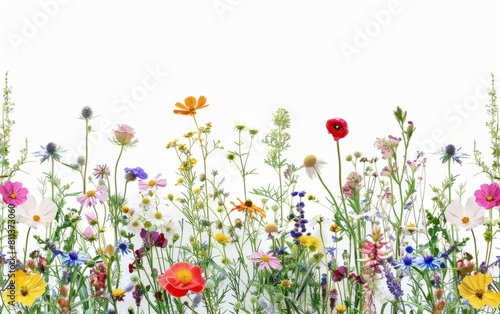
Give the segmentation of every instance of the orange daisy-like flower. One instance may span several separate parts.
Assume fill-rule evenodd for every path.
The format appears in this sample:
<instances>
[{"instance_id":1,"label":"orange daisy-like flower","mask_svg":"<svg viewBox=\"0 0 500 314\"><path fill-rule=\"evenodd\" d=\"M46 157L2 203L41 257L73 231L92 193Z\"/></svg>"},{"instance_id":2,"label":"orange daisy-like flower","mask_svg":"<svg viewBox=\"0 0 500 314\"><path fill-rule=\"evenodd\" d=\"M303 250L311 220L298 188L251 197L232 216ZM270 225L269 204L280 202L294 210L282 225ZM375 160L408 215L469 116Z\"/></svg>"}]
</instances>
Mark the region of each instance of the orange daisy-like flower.
<instances>
[{"instance_id":1,"label":"orange daisy-like flower","mask_svg":"<svg viewBox=\"0 0 500 314\"><path fill-rule=\"evenodd\" d=\"M197 112L195 111L204 108L208 106L208 104L206 104L206 97L202 96L199 97L197 102L196 97L190 96L186 98L185 99L185 104L178 102L174 105L177 107L181 109L182 110L177 109L173 111L175 114L179 114L183 115L194 116Z\"/></svg>"},{"instance_id":2,"label":"orange daisy-like flower","mask_svg":"<svg viewBox=\"0 0 500 314\"><path fill-rule=\"evenodd\" d=\"M253 213L258 213L262 216L260 217L265 217L266 215L265 210L254 205L250 199L248 199L244 202L242 202L238 197L238 201L240 202L240 205L236 205L234 202L230 202L234 207L230 212L237 210L241 212L243 211L247 213L250 218L253 218Z\"/></svg>"}]
</instances>

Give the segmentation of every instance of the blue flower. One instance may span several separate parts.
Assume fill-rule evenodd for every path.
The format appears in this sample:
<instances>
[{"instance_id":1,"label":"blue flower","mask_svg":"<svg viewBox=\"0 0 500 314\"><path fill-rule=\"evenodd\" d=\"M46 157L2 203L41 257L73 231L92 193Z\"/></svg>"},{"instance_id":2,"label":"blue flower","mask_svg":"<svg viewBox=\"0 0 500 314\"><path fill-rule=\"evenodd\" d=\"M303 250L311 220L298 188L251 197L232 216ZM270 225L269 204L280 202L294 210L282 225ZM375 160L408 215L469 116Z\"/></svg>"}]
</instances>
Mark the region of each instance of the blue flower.
<instances>
[{"instance_id":1,"label":"blue flower","mask_svg":"<svg viewBox=\"0 0 500 314\"><path fill-rule=\"evenodd\" d=\"M79 266L80 264L84 264L87 262L87 258L85 256L82 252L78 252L72 251L67 254L68 255L64 254L62 257L62 264L66 266L71 267Z\"/></svg>"},{"instance_id":2,"label":"blue flower","mask_svg":"<svg viewBox=\"0 0 500 314\"><path fill-rule=\"evenodd\" d=\"M403 255L401 262L398 262L395 267L397 269L401 269L405 271L406 271L410 270L412 266L413 266L416 258L410 255L405 255L404 257Z\"/></svg>"},{"instance_id":3,"label":"blue flower","mask_svg":"<svg viewBox=\"0 0 500 314\"><path fill-rule=\"evenodd\" d=\"M414 249L413 247L408 245L409 246L406 246L405 250L408 254L412 254L414 250Z\"/></svg>"},{"instance_id":4,"label":"blue flower","mask_svg":"<svg viewBox=\"0 0 500 314\"><path fill-rule=\"evenodd\" d=\"M125 255L131 252L131 251L129 248L130 243L126 240L124 240L120 239L118 242L117 249L116 247L116 252L120 252L123 255Z\"/></svg>"},{"instance_id":5,"label":"blue flower","mask_svg":"<svg viewBox=\"0 0 500 314\"><path fill-rule=\"evenodd\" d=\"M440 268L441 263L441 259L433 257L432 255L428 255L424 256L417 256L415 259L415 265L424 270L426 269L429 270L435 270L436 268Z\"/></svg>"},{"instance_id":6,"label":"blue flower","mask_svg":"<svg viewBox=\"0 0 500 314\"><path fill-rule=\"evenodd\" d=\"M141 167L137 167L135 168L125 168L125 173L129 175L131 174L135 176L135 177L143 180L148 178L148 176ZM133 181L132 179L131 181Z\"/></svg>"},{"instance_id":7,"label":"blue flower","mask_svg":"<svg viewBox=\"0 0 500 314\"><path fill-rule=\"evenodd\" d=\"M333 257L334 257L335 248L333 247L327 247L326 250L327 253Z\"/></svg>"}]
</instances>

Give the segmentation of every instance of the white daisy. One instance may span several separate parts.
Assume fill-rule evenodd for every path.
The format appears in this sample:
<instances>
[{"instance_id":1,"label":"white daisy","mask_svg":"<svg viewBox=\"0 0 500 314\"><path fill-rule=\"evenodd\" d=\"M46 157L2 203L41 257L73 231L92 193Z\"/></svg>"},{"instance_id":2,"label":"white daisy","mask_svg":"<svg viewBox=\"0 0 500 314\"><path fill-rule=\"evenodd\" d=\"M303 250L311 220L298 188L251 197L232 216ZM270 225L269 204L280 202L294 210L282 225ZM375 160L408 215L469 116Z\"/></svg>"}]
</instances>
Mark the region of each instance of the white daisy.
<instances>
[{"instance_id":1,"label":"white daisy","mask_svg":"<svg viewBox=\"0 0 500 314\"><path fill-rule=\"evenodd\" d=\"M327 163L319 159L314 155L309 155L304 158L304 162L303 163L306 170L307 175L312 179L317 175L315 174L320 174L321 170L320 172L322 166L327 164Z\"/></svg>"}]
</instances>

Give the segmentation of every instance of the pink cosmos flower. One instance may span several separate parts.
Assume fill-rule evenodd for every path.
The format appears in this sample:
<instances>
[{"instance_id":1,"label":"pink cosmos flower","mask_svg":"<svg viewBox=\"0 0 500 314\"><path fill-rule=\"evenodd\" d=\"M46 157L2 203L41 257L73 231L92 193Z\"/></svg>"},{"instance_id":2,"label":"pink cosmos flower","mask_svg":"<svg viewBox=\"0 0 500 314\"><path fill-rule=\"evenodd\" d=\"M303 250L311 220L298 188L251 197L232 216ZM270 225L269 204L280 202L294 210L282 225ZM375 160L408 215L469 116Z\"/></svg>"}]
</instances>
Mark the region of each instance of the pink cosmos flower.
<instances>
[{"instance_id":1,"label":"pink cosmos flower","mask_svg":"<svg viewBox=\"0 0 500 314\"><path fill-rule=\"evenodd\" d=\"M258 270L261 270L265 268L269 270L273 269L277 270L281 270L282 266L280 260L276 257L275 257L273 253L265 253L261 250L257 252L252 253L251 257L251 261L255 263L260 263Z\"/></svg>"},{"instance_id":2,"label":"pink cosmos flower","mask_svg":"<svg viewBox=\"0 0 500 314\"><path fill-rule=\"evenodd\" d=\"M22 183L18 182L5 181L3 185L0 185L0 193L2 196L4 203L17 206L25 203L27 199L28 190L26 188L22 187Z\"/></svg>"},{"instance_id":3,"label":"pink cosmos flower","mask_svg":"<svg viewBox=\"0 0 500 314\"><path fill-rule=\"evenodd\" d=\"M82 232L82 233L86 240L92 241L96 239L96 235L93 228L89 226Z\"/></svg>"},{"instance_id":4,"label":"pink cosmos flower","mask_svg":"<svg viewBox=\"0 0 500 314\"><path fill-rule=\"evenodd\" d=\"M153 188L164 187L167 185L166 179L160 179L158 178L162 175L161 174L157 174L154 178L155 179L147 180L139 180L138 183L139 190L146 191Z\"/></svg>"},{"instance_id":5,"label":"pink cosmos flower","mask_svg":"<svg viewBox=\"0 0 500 314\"><path fill-rule=\"evenodd\" d=\"M490 209L496 206L500 205L500 189L499 184L495 182L491 184L481 184L480 189L475 191L474 195L476 198L476 203L480 206L486 209Z\"/></svg>"},{"instance_id":6,"label":"pink cosmos flower","mask_svg":"<svg viewBox=\"0 0 500 314\"><path fill-rule=\"evenodd\" d=\"M77 197L77 200L81 205L89 207L96 205L98 201L102 201L104 202L108 200L108 199L105 186L101 185L102 186L98 186L96 190L90 190L83 194Z\"/></svg>"},{"instance_id":7,"label":"pink cosmos flower","mask_svg":"<svg viewBox=\"0 0 500 314\"><path fill-rule=\"evenodd\" d=\"M120 124L114 132L114 142L120 145L125 146L132 146L138 142L138 140L134 139L135 133L134 129L131 127L125 124Z\"/></svg>"},{"instance_id":8,"label":"pink cosmos flower","mask_svg":"<svg viewBox=\"0 0 500 314\"><path fill-rule=\"evenodd\" d=\"M84 214L84 215L88 223L90 224L98 220L97 219L95 212L90 211Z\"/></svg>"}]
</instances>

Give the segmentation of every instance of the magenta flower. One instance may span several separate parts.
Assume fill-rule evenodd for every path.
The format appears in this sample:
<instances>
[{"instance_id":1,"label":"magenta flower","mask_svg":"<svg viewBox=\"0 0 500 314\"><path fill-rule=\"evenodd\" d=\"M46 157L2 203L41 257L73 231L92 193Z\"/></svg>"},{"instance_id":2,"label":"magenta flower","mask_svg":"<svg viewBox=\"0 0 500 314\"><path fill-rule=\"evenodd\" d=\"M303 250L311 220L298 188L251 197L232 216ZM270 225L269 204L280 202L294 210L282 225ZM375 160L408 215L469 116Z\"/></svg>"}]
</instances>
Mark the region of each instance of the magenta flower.
<instances>
[{"instance_id":1,"label":"magenta flower","mask_svg":"<svg viewBox=\"0 0 500 314\"><path fill-rule=\"evenodd\" d=\"M155 179L147 180L139 180L138 183L139 190L146 191L153 188L164 187L167 185L166 179L160 179L158 178L162 175L161 174L157 174L154 178Z\"/></svg>"},{"instance_id":2,"label":"magenta flower","mask_svg":"<svg viewBox=\"0 0 500 314\"><path fill-rule=\"evenodd\" d=\"M99 201L103 201L104 202L108 200L108 199L105 186L101 185L102 186L98 186L96 190L90 190L83 194L77 197L77 200L81 205L89 207L96 205Z\"/></svg>"},{"instance_id":3,"label":"magenta flower","mask_svg":"<svg viewBox=\"0 0 500 314\"><path fill-rule=\"evenodd\" d=\"M3 185L0 185L0 193L2 196L4 203L17 206L25 203L27 199L28 191L26 188L22 187L22 183L18 182L5 181Z\"/></svg>"},{"instance_id":4,"label":"magenta flower","mask_svg":"<svg viewBox=\"0 0 500 314\"><path fill-rule=\"evenodd\" d=\"M500 205L500 186L495 182L489 185L487 184L481 184L480 189L475 191L474 195L476 198L476 203L480 206L486 209L490 209L496 206Z\"/></svg>"},{"instance_id":5,"label":"magenta flower","mask_svg":"<svg viewBox=\"0 0 500 314\"><path fill-rule=\"evenodd\" d=\"M261 250L257 252L252 253L251 257L251 261L255 263L259 263L259 267L258 270L261 270L265 268L269 270L273 269L277 270L281 270L282 266L280 260L276 257L275 257L273 253L265 253Z\"/></svg>"}]
</instances>

